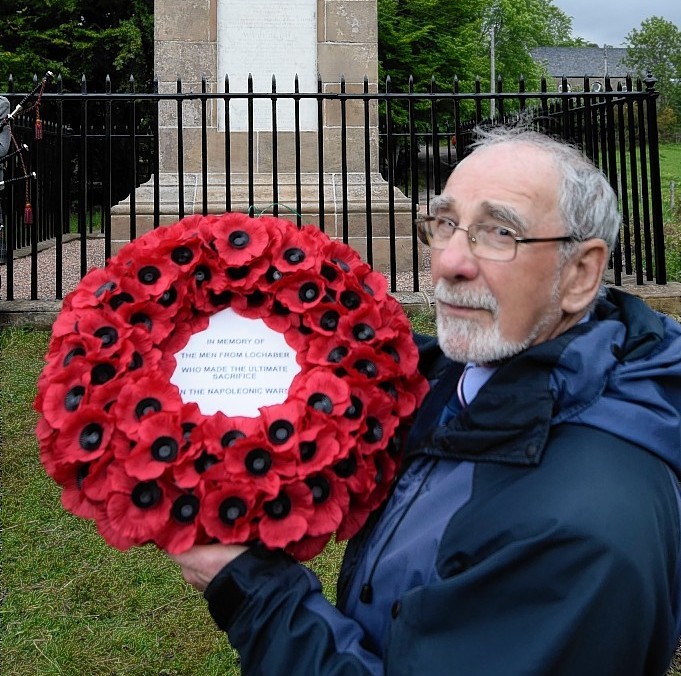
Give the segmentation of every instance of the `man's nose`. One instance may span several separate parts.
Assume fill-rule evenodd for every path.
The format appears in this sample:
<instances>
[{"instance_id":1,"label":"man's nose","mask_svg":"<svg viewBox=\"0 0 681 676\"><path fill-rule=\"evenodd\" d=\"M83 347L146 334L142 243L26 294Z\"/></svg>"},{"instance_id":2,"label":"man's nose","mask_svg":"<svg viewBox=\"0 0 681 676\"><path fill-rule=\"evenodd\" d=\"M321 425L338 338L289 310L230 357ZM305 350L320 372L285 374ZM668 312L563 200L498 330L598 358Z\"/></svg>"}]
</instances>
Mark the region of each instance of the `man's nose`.
<instances>
[{"instance_id":1,"label":"man's nose","mask_svg":"<svg viewBox=\"0 0 681 676\"><path fill-rule=\"evenodd\" d=\"M473 255L467 231L459 228L457 228L452 235L445 248L439 252L439 265L441 274L450 279L459 278L472 279L478 274L479 266L478 259Z\"/></svg>"}]
</instances>

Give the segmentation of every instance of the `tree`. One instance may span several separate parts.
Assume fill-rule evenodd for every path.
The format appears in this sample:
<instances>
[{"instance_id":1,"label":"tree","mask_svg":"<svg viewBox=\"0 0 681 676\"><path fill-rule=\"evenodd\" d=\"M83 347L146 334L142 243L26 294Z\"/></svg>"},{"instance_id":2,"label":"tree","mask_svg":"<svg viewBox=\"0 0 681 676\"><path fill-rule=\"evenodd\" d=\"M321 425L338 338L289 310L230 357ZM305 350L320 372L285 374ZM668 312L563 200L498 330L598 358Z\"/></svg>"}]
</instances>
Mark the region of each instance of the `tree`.
<instances>
[{"instance_id":1,"label":"tree","mask_svg":"<svg viewBox=\"0 0 681 676\"><path fill-rule=\"evenodd\" d=\"M89 91L103 91L106 75L111 75L115 90L127 89L130 74L135 78L138 90L150 89L153 69L153 0L44 0L38 3L27 0L3 0L0 9L0 82L6 83L11 73L18 90L29 90L35 73L40 77L48 69L61 76L66 90L79 90L82 76L86 76Z\"/></svg>"},{"instance_id":2,"label":"tree","mask_svg":"<svg viewBox=\"0 0 681 676\"><path fill-rule=\"evenodd\" d=\"M409 75L413 75L415 88L423 90L428 87L433 76L441 89L450 90L454 76L470 87L477 76L483 80L485 89L490 90L490 33L494 26L496 61L496 73L515 87L520 75L524 75L528 84L537 85L543 69L531 58L530 49L541 46L573 44L571 19L553 4L553 0L378 0L379 36L379 71L381 79L389 75L396 88L405 89Z\"/></svg>"},{"instance_id":3,"label":"tree","mask_svg":"<svg viewBox=\"0 0 681 676\"><path fill-rule=\"evenodd\" d=\"M625 65L631 68L639 77L645 77L647 70L651 72L657 81L656 86L660 93L659 105L660 113L664 113L663 119L670 119L670 114L663 111L669 109L673 115L671 117L681 121L681 32L675 24L661 17L653 16L643 20L639 29L633 29L627 36L627 54L625 58Z\"/></svg>"}]
</instances>

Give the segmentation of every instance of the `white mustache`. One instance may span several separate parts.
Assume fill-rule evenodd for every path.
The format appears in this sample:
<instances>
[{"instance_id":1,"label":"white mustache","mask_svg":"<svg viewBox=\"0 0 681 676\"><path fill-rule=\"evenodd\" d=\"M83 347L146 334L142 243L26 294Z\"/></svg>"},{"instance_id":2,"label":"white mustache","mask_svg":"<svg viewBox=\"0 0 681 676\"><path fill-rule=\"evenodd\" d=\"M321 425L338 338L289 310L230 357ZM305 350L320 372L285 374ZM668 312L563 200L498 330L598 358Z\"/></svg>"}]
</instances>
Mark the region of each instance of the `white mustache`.
<instances>
[{"instance_id":1,"label":"white mustache","mask_svg":"<svg viewBox=\"0 0 681 676\"><path fill-rule=\"evenodd\" d=\"M435 300L451 305L475 309L482 309L492 312L495 318L498 312L498 304L495 297L489 291L479 290L449 285L445 280L441 279L437 283L434 290L434 296Z\"/></svg>"}]
</instances>

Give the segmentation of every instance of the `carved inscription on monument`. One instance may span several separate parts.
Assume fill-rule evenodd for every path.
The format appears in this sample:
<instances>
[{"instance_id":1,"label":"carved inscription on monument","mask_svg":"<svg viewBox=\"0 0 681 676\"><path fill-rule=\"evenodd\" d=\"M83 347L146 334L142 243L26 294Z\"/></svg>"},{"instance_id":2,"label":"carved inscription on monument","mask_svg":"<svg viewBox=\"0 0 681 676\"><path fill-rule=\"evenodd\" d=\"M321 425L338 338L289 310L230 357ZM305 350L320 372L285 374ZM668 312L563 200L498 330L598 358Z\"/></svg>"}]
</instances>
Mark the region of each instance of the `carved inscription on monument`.
<instances>
[{"instance_id":1,"label":"carved inscription on monument","mask_svg":"<svg viewBox=\"0 0 681 676\"><path fill-rule=\"evenodd\" d=\"M229 76L229 92L246 92L249 72L253 76L254 92L272 92L272 76L276 76L277 92L293 92L295 75L299 77L299 92L317 92L317 0L259 0L255 3L219 0L217 14L218 41L218 88L224 92L225 73ZM230 130L245 131L249 126L246 100L233 99L230 103ZM268 130L272 129L272 105L270 99L254 102L254 130ZM279 102L277 106L277 128L282 131L294 129L294 104L291 100ZM317 108L314 100L302 100L300 104L300 118L301 130L316 130ZM220 130L225 130L224 111L224 105L220 111Z\"/></svg>"}]
</instances>

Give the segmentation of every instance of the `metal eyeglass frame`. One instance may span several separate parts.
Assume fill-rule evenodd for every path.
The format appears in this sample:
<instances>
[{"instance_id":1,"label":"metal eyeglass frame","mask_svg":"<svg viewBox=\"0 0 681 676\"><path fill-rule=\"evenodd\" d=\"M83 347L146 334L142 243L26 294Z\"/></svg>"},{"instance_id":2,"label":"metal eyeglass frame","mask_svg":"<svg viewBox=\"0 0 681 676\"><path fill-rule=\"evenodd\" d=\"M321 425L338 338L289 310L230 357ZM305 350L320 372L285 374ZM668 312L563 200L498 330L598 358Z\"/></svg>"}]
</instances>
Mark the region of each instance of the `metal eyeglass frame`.
<instances>
[{"instance_id":1,"label":"metal eyeglass frame","mask_svg":"<svg viewBox=\"0 0 681 676\"><path fill-rule=\"evenodd\" d=\"M491 260L499 262L509 262L515 259L517 253L518 243L557 242L580 241L572 235L540 238L530 238L520 237L514 228L502 225L473 224L467 227L456 224L452 219L442 216L423 215L416 218L414 222L416 226L419 240L426 245L435 250L442 250L447 246L436 247L432 246L432 230L430 224L438 220L448 223L452 230L451 236L446 240L447 244L458 229L466 233L471 252L476 257L483 260ZM507 249L513 253L509 258L490 258L486 256L480 256L476 251L476 234L482 228L496 228L506 230L514 243L513 249ZM472 227L474 231L470 232Z\"/></svg>"}]
</instances>

